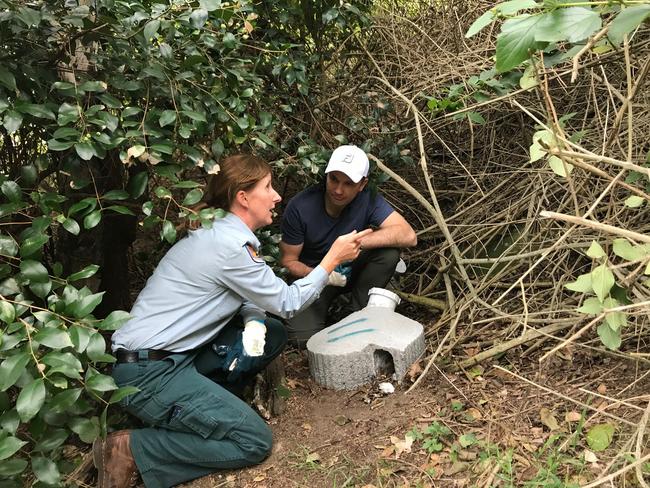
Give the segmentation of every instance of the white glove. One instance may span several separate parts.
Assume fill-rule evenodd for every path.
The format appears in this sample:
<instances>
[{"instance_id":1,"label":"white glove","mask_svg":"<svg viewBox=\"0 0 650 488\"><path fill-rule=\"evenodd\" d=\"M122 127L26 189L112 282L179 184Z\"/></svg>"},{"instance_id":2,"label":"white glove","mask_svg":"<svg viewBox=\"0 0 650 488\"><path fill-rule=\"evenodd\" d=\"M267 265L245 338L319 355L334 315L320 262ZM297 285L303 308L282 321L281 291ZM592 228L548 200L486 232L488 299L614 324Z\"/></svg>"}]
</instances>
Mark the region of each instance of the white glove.
<instances>
[{"instance_id":1,"label":"white glove","mask_svg":"<svg viewBox=\"0 0 650 488\"><path fill-rule=\"evenodd\" d=\"M264 353L265 341L266 327L260 320L255 319L246 322L242 335L242 342L244 350L249 356L260 356Z\"/></svg>"},{"instance_id":2,"label":"white glove","mask_svg":"<svg viewBox=\"0 0 650 488\"><path fill-rule=\"evenodd\" d=\"M327 286L328 285L339 287L345 287L347 283L347 277L343 274L336 271L333 271L329 274Z\"/></svg>"}]
</instances>

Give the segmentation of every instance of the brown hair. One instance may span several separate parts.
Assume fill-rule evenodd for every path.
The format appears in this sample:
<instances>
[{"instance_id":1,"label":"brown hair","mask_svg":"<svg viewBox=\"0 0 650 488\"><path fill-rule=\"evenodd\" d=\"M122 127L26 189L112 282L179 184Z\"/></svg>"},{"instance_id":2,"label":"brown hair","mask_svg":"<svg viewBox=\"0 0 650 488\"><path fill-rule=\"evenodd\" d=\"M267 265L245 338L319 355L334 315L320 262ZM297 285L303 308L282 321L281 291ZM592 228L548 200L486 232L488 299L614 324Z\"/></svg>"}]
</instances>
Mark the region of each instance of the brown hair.
<instances>
[{"instance_id":1,"label":"brown hair","mask_svg":"<svg viewBox=\"0 0 650 488\"><path fill-rule=\"evenodd\" d=\"M248 154L238 154L227 157L219 164L220 168L219 172L215 175L211 175L207 184L204 200L209 206L229 210L237 194L241 190L248 190L269 174L271 173L271 166L264 160L256 156Z\"/></svg>"}]
</instances>

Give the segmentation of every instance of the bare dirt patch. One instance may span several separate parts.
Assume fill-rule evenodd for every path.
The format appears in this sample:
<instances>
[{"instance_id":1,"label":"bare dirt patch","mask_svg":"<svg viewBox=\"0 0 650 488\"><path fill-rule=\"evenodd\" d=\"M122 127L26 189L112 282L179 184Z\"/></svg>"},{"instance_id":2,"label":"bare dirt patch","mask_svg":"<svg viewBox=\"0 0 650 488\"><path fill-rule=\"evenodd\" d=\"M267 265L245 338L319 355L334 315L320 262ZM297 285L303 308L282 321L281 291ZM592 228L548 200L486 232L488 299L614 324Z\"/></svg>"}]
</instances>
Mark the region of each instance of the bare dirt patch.
<instances>
[{"instance_id":1,"label":"bare dirt patch","mask_svg":"<svg viewBox=\"0 0 650 488\"><path fill-rule=\"evenodd\" d=\"M321 388L309 378L307 361L303 354L290 350L284 353L290 392L285 413L269 421L276 437L272 455L261 465L237 471L218 473L184 485L193 488L228 487L284 488L291 487L494 487L499 486L562 487L581 486L621 467L630 460L635 450L634 435L650 398L647 364L611 357L596 359L592 356L568 354L539 367L536 358L518 359L517 350L492 363L466 371L443 373L434 367L421 384L407 394L409 380L390 395L380 395L376 384L351 392L332 391ZM613 439L601 452L587 442L589 431L598 424L608 424L614 427ZM625 475L627 482L618 477L611 486L639 486L633 469ZM641 455L647 454L649 445L646 441L641 448Z\"/></svg>"}]
</instances>

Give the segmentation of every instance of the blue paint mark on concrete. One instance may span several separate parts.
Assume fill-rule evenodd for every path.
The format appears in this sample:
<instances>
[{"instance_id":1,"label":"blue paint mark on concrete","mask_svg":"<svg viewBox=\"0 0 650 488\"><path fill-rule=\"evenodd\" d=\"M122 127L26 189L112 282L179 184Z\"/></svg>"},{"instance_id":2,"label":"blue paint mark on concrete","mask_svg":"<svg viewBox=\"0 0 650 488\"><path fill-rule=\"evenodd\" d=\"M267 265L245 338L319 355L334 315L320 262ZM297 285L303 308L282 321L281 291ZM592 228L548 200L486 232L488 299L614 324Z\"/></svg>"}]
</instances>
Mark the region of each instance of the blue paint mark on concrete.
<instances>
[{"instance_id":1,"label":"blue paint mark on concrete","mask_svg":"<svg viewBox=\"0 0 650 488\"><path fill-rule=\"evenodd\" d=\"M327 340L328 343L335 342L341 339L359 334L364 333L372 332L376 330L374 328L370 328L368 329L363 329L356 331L351 332L337 337L333 337L333 338Z\"/></svg>"},{"instance_id":2,"label":"blue paint mark on concrete","mask_svg":"<svg viewBox=\"0 0 650 488\"><path fill-rule=\"evenodd\" d=\"M331 334L338 331L343 328L348 327L348 326L363 322L367 320L367 318L362 318L355 320L345 324L339 326L327 332L329 334Z\"/></svg>"}]
</instances>

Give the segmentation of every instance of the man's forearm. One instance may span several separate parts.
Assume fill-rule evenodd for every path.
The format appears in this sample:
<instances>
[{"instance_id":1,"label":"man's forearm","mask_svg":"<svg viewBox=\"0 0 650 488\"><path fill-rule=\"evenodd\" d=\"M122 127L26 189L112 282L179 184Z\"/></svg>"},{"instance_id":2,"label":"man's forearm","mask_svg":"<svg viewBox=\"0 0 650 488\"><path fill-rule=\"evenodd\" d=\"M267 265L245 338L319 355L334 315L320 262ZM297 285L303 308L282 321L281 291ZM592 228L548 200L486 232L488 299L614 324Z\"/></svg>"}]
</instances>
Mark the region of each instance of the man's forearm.
<instances>
[{"instance_id":1,"label":"man's forearm","mask_svg":"<svg viewBox=\"0 0 650 488\"><path fill-rule=\"evenodd\" d=\"M417 242L417 238L412 230L410 232L398 227L389 227L385 228L381 228L364 238L361 242L362 248L367 249L390 247L402 248L415 246Z\"/></svg>"},{"instance_id":2,"label":"man's forearm","mask_svg":"<svg viewBox=\"0 0 650 488\"><path fill-rule=\"evenodd\" d=\"M298 279L307 276L313 269L312 267L308 266L303 263L299 261L292 261L288 263L284 263L284 266L292 277Z\"/></svg>"}]
</instances>

